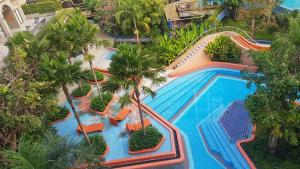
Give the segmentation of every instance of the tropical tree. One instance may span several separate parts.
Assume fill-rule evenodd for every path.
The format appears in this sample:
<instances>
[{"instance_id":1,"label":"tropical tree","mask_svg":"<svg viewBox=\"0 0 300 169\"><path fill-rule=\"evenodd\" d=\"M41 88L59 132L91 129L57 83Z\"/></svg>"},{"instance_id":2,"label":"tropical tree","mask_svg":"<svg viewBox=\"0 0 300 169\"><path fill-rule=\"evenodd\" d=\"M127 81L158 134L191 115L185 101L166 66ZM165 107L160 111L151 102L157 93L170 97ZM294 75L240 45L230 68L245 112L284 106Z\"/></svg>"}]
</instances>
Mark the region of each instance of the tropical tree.
<instances>
[{"instance_id":1,"label":"tropical tree","mask_svg":"<svg viewBox=\"0 0 300 169\"><path fill-rule=\"evenodd\" d=\"M150 26L151 20L149 17L145 16L143 12L144 10L141 5L143 3L142 0L117 0L117 4L115 16L116 22L121 25L121 28L125 31L133 27L134 27L134 33L136 36L138 45L140 42L139 35L139 31L138 27L140 27L147 31L151 30L150 29Z\"/></svg>"},{"instance_id":2,"label":"tropical tree","mask_svg":"<svg viewBox=\"0 0 300 169\"><path fill-rule=\"evenodd\" d=\"M273 11L274 8L280 5L283 1L284 0L268 0L266 1L267 11L266 9L267 23L268 23L270 22Z\"/></svg>"},{"instance_id":3,"label":"tropical tree","mask_svg":"<svg viewBox=\"0 0 300 169\"><path fill-rule=\"evenodd\" d=\"M45 127L42 122L41 118L43 114L49 112L53 108L56 103L53 91L51 92L51 88L47 83L38 81L32 73L32 69L31 65L28 61L28 54L24 50L19 47L12 47L7 57L4 58L4 65L0 72L0 134L1 146L9 146L14 151L17 147L17 141L19 137L27 133L32 133L31 138L35 137L36 140L38 136Z\"/></svg>"},{"instance_id":4,"label":"tropical tree","mask_svg":"<svg viewBox=\"0 0 300 169\"><path fill-rule=\"evenodd\" d=\"M21 139L18 148L18 152L7 150L2 152L3 157L4 157L3 161L9 168L14 169L63 169L72 167L77 169L80 165L88 163L90 167L91 166L95 166L95 162L100 162L98 153L94 146L87 144L83 144L81 140L77 138L65 137L59 137L51 133L47 133L45 137L43 142L30 142L24 139Z\"/></svg>"},{"instance_id":5,"label":"tropical tree","mask_svg":"<svg viewBox=\"0 0 300 169\"><path fill-rule=\"evenodd\" d=\"M91 10L91 13L95 12L97 8L100 4L100 1L98 0L84 0L83 3L87 10L88 9L90 12Z\"/></svg>"},{"instance_id":6,"label":"tropical tree","mask_svg":"<svg viewBox=\"0 0 300 169\"><path fill-rule=\"evenodd\" d=\"M248 9L246 10L248 11L247 14L248 16L246 17L250 17L251 21L251 29L253 33L255 31L255 27L257 18L264 15L266 9L265 8L266 1L264 0L245 0L245 2L247 6Z\"/></svg>"},{"instance_id":7,"label":"tropical tree","mask_svg":"<svg viewBox=\"0 0 300 169\"><path fill-rule=\"evenodd\" d=\"M160 73L164 71L163 67L157 63L156 58L146 53L144 53L140 46L125 44L119 46L117 51L115 55L112 59L110 66L109 71L112 75L103 87L104 90L114 92L120 89L125 89L126 93L120 98L120 102L122 106L130 103L131 101L129 93L129 90L133 90L133 98L138 102L139 113L143 131L145 136L145 129L144 125L143 114L141 106L140 96L141 92L147 93L154 97L155 93L148 87L141 84L143 79L151 80L153 84L157 84L161 83L165 81L165 77L161 76Z\"/></svg>"},{"instance_id":8,"label":"tropical tree","mask_svg":"<svg viewBox=\"0 0 300 169\"><path fill-rule=\"evenodd\" d=\"M298 47L300 44L300 30L299 32L300 28L300 14L299 14L294 18L291 17L289 20L289 24L288 33L289 39L291 39L293 43L297 45Z\"/></svg>"},{"instance_id":9,"label":"tropical tree","mask_svg":"<svg viewBox=\"0 0 300 169\"><path fill-rule=\"evenodd\" d=\"M257 89L255 93L246 100L246 105L250 112L252 118L258 126L267 130L269 135L269 142L268 146L271 153L274 153L279 145L279 140L284 140L288 143L294 146L299 145L300 117L300 109L294 103L295 100L299 99L300 83L300 64L299 55L296 54L295 45L288 39L281 38L272 43L272 50L269 52L257 52L250 54L254 59L258 69L256 74L249 72L245 74L245 78L249 80L249 84L254 83Z\"/></svg>"},{"instance_id":10,"label":"tropical tree","mask_svg":"<svg viewBox=\"0 0 300 169\"><path fill-rule=\"evenodd\" d=\"M243 0L225 0L224 3L225 6L230 8L230 11L233 11L233 17L235 21L237 17L237 11L240 6L241 5L243 4Z\"/></svg>"},{"instance_id":11,"label":"tropical tree","mask_svg":"<svg viewBox=\"0 0 300 169\"><path fill-rule=\"evenodd\" d=\"M96 83L96 87L100 98L102 101L103 103L103 100L101 90L98 83L97 78L95 71L93 67L93 65L92 61L94 60L95 56L90 54L86 54L84 57L84 61L88 62L91 70L93 74L95 83Z\"/></svg>"},{"instance_id":12,"label":"tropical tree","mask_svg":"<svg viewBox=\"0 0 300 169\"><path fill-rule=\"evenodd\" d=\"M86 140L90 143L89 139L82 124L78 113L75 108L73 103L73 99L69 91L68 86L78 82L82 80L86 80L87 75L89 71L82 71L81 68L82 63L80 62L75 62L72 64L68 64L67 61L67 57L65 53L60 53L53 57L47 56L44 57L43 62L40 67L40 79L48 82L52 84L53 86L62 88L65 95L69 104L70 104L71 108L80 127Z\"/></svg>"},{"instance_id":13,"label":"tropical tree","mask_svg":"<svg viewBox=\"0 0 300 169\"><path fill-rule=\"evenodd\" d=\"M68 21L67 20L66 28L69 35L73 35L68 38L65 38L72 43L70 44L77 44L75 45L77 49L83 50L84 54L84 61L86 61L89 63L91 71L93 72L95 79L96 85L99 95L102 101L102 96L101 91L96 78L95 70L94 70L92 61L94 60L95 56L89 54L89 46L92 45L96 45L96 47L100 47L101 46L106 47L110 46L110 45L109 41L105 40L100 41L99 39L98 41L96 35L99 30L98 26L93 24L89 23L87 19L77 12L76 14L72 15ZM79 36L74 36L76 35L81 35Z\"/></svg>"}]
</instances>

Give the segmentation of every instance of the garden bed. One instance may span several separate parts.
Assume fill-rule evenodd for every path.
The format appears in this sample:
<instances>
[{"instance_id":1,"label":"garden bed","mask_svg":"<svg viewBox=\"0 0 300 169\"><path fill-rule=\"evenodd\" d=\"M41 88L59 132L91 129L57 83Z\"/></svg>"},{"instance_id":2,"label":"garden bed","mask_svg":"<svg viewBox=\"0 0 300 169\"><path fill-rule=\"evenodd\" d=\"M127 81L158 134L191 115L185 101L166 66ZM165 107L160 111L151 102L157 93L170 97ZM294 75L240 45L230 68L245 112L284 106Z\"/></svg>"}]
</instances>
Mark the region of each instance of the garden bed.
<instances>
[{"instance_id":1,"label":"garden bed","mask_svg":"<svg viewBox=\"0 0 300 169\"><path fill-rule=\"evenodd\" d=\"M97 78L97 82L99 83L103 82L104 78L104 74L102 72L95 70L96 78ZM91 70L88 76L88 81L87 79L88 83L92 84L96 84L96 82L94 78L93 72Z\"/></svg>"},{"instance_id":2,"label":"garden bed","mask_svg":"<svg viewBox=\"0 0 300 169\"><path fill-rule=\"evenodd\" d=\"M92 85L88 84L89 83L85 83L83 84L82 85L82 86L75 89L72 93L72 95L73 95L75 99L81 99L86 98L91 96L92 92Z\"/></svg>"},{"instance_id":3,"label":"garden bed","mask_svg":"<svg viewBox=\"0 0 300 169\"><path fill-rule=\"evenodd\" d=\"M109 108L113 102L114 98L113 100L113 95L109 93L105 93L101 95L103 96L102 97L104 101L104 104L102 101L99 96L93 98L91 102L90 108L91 110L89 111L96 113L100 115L103 115L107 113L109 109Z\"/></svg>"},{"instance_id":4,"label":"garden bed","mask_svg":"<svg viewBox=\"0 0 300 169\"><path fill-rule=\"evenodd\" d=\"M144 153L157 151L161 146L165 140L165 137L154 127L151 126L146 128L146 136L143 136L143 130L140 130L135 132L130 135L129 142L129 154L139 154Z\"/></svg>"},{"instance_id":5,"label":"garden bed","mask_svg":"<svg viewBox=\"0 0 300 169\"><path fill-rule=\"evenodd\" d=\"M47 113L45 117L47 122L51 125L55 124L55 123L63 121L67 119L71 116L71 112L66 108L62 108L58 107L57 109L52 111L52 112Z\"/></svg>"}]
</instances>

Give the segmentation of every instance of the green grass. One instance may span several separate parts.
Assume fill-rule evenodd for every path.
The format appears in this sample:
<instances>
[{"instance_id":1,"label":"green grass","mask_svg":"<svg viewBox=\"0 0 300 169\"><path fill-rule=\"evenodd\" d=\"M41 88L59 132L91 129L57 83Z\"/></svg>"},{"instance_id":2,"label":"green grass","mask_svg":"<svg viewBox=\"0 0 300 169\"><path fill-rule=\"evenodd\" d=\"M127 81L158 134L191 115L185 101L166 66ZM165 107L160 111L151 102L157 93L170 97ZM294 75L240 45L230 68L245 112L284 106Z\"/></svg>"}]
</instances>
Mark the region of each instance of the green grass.
<instances>
[{"instance_id":1,"label":"green grass","mask_svg":"<svg viewBox=\"0 0 300 169\"><path fill-rule=\"evenodd\" d=\"M293 147L287 144L283 141L280 141L280 145L277 150L275 154L270 154L268 151L268 133L264 130L259 127L256 133L256 138L253 142L247 143L245 143L242 145L245 150L256 166L257 168L264 169L299 169L300 167L300 146L296 147Z\"/></svg>"}]
</instances>

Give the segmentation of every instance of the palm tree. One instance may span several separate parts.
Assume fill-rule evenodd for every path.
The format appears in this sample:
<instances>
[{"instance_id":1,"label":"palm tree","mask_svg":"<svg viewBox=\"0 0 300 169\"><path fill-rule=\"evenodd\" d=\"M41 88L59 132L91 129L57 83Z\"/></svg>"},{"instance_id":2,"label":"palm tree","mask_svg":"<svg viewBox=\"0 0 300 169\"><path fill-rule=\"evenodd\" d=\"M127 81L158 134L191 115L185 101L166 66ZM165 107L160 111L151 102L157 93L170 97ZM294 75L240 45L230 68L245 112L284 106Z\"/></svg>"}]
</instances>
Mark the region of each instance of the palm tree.
<instances>
[{"instance_id":1,"label":"palm tree","mask_svg":"<svg viewBox=\"0 0 300 169\"><path fill-rule=\"evenodd\" d=\"M118 0L117 2L117 6L115 16L115 18L118 24L121 24L123 30L127 30L134 26L134 35L135 33L137 39L137 43L140 44L138 26L142 27L147 31L151 30L149 25L151 21L150 18L144 16L143 11L144 11L141 6L140 4L144 3L140 0Z\"/></svg>"},{"instance_id":2,"label":"palm tree","mask_svg":"<svg viewBox=\"0 0 300 169\"><path fill-rule=\"evenodd\" d=\"M164 70L162 66L156 62L156 58L142 51L140 45L124 44L120 45L110 65L109 71L112 75L106 83L104 84L103 89L107 91L114 92L122 88L128 91L120 98L120 102L122 107L127 104L131 102L130 96L128 92L132 88L134 92L133 99L137 100L140 118L144 135L146 134L144 125L143 114L141 107L140 95L142 91L143 92L149 94L154 97L156 93L146 86L139 86L142 79L152 80L152 84L159 84L165 81L165 77L160 75Z\"/></svg>"},{"instance_id":3,"label":"palm tree","mask_svg":"<svg viewBox=\"0 0 300 169\"><path fill-rule=\"evenodd\" d=\"M98 85L95 72L92 61L94 60L95 56L89 54L89 46L91 45L95 45L98 47L102 46L105 47L111 46L109 42L105 40L100 41L98 40L97 39L96 35L99 30L98 26L90 23L89 24L88 20L79 13L76 13L70 17L66 24L66 28L69 35L70 35L68 39L73 44L75 44L75 48L82 50L83 48L84 54L84 61L88 61L90 68L93 73L95 79L97 90L102 101L102 96L99 85Z\"/></svg>"},{"instance_id":4,"label":"palm tree","mask_svg":"<svg viewBox=\"0 0 300 169\"><path fill-rule=\"evenodd\" d=\"M18 146L18 152L7 150L3 152L4 162L7 162L9 168L14 169L63 169L72 167L75 168L80 166L80 165L88 162L92 167L95 162L100 162L98 152L95 147L96 146L83 144L78 138L64 137L59 137L51 133L47 133L44 142L31 143L23 139L20 142Z\"/></svg>"},{"instance_id":5,"label":"palm tree","mask_svg":"<svg viewBox=\"0 0 300 169\"><path fill-rule=\"evenodd\" d=\"M95 71L93 67L93 65L92 61L94 60L95 56L90 54L86 54L84 57L84 61L88 62L91 70L93 74L96 85L97 90L100 98L102 101L103 102L102 94L98 83Z\"/></svg>"},{"instance_id":6,"label":"palm tree","mask_svg":"<svg viewBox=\"0 0 300 169\"><path fill-rule=\"evenodd\" d=\"M87 75L88 71L82 71L81 68L82 63L80 62L75 62L72 64L68 64L67 61L67 57L65 53L60 53L55 57L45 57L40 67L40 77L41 79L52 83L56 87L62 87L63 91L72 110L79 125L83 132L83 134L86 140L90 143L89 139L83 127L78 113L75 108L73 103L73 99L69 91L68 86L68 85L72 85L82 80L86 80Z\"/></svg>"}]
</instances>

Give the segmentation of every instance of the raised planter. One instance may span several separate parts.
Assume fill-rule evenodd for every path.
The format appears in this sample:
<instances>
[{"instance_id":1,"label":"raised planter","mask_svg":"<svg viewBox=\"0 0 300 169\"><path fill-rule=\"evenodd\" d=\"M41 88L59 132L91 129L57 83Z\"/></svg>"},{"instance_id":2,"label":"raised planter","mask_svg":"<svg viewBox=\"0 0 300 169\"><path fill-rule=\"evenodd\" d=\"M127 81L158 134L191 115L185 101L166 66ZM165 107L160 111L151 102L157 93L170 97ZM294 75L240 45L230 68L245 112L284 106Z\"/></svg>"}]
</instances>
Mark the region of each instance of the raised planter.
<instances>
[{"instance_id":1,"label":"raised planter","mask_svg":"<svg viewBox=\"0 0 300 169\"><path fill-rule=\"evenodd\" d=\"M157 151L161 146L164 142L166 138L164 137L166 136L163 136L160 142L153 148L140 150L138 151L133 151L129 150L129 154L133 155L138 154L147 153Z\"/></svg>"},{"instance_id":2,"label":"raised planter","mask_svg":"<svg viewBox=\"0 0 300 169\"><path fill-rule=\"evenodd\" d=\"M49 125L53 125L59 122L65 121L66 120L71 117L72 113L69 111L67 115L67 116L62 119L57 120L49 123L51 124Z\"/></svg>"},{"instance_id":3,"label":"raised planter","mask_svg":"<svg viewBox=\"0 0 300 169\"><path fill-rule=\"evenodd\" d=\"M103 115L107 114L108 111L114 100L115 96L113 96L111 100L107 105L105 109L101 112L102 111L98 111L96 110L90 109L91 112L101 115Z\"/></svg>"},{"instance_id":4,"label":"raised planter","mask_svg":"<svg viewBox=\"0 0 300 169\"><path fill-rule=\"evenodd\" d=\"M100 156L100 159L106 158L105 157L108 153L110 150L109 146L107 145L106 144L106 149L103 155Z\"/></svg>"},{"instance_id":5,"label":"raised planter","mask_svg":"<svg viewBox=\"0 0 300 169\"><path fill-rule=\"evenodd\" d=\"M87 95L79 97L74 97L74 99L78 100L85 99L89 98L91 96L93 89L93 85L90 85L91 89L90 90L87 94Z\"/></svg>"}]
</instances>

